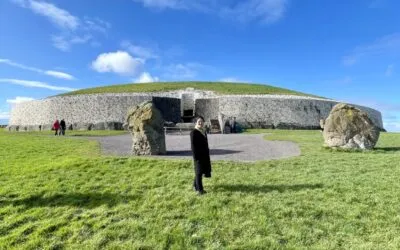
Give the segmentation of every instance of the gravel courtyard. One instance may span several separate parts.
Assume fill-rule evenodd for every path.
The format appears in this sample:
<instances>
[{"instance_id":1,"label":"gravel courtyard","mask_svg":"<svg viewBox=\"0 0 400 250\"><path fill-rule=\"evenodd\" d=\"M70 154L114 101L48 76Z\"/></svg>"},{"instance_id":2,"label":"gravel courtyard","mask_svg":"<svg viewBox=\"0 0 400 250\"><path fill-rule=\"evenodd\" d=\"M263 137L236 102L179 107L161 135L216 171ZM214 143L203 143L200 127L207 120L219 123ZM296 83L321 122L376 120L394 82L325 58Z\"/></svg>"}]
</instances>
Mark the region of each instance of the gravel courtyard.
<instances>
[{"instance_id":1,"label":"gravel courtyard","mask_svg":"<svg viewBox=\"0 0 400 250\"><path fill-rule=\"evenodd\" d=\"M211 159L212 160L254 161L285 158L300 155L300 149L296 143L284 141L268 141L263 139L263 135L259 134L250 135L248 134L209 134L208 137ZM112 155L127 156L131 155L132 139L130 134L125 135L90 138L100 141L103 154ZM151 157L174 158L186 158L190 159L192 156L190 148L190 139L189 135L166 135L167 155L159 156L153 156Z\"/></svg>"}]
</instances>

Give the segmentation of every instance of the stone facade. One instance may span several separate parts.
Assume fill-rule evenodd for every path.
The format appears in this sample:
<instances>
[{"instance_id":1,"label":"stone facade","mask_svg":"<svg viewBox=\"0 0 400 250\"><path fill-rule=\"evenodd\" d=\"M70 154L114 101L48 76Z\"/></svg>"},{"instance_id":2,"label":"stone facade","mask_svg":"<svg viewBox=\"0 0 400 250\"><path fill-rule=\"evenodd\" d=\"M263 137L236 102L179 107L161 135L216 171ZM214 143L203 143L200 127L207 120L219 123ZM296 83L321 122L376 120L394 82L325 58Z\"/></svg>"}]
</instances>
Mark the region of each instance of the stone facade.
<instances>
[{"instance_id":1,"label":"stone facade","mask_svg":"<svg viewBox=\"0 0 400 250\"><path fill-rule=\"evenodd\" d=\"M93 95L83 95L54 97L45 99L26 102L15 105L12 110L9 122L9 129L18 131L39 130L50 130L55 119L65 119L68 128L76 130L86 130L121 129L126 117L126 113L128 108L139 104L145 101L153 101L154 105L162 112L164 120L176 123L180 121L180 99L161 97L143 94L97 94Z\"/></svg>"},{"instance_id":2,"label":"stone facade","mask_svg":"<svg viewBox=\"0 0 400 250\"><path fill-rule=\"evenodd\" d=\"M291 128L308 129L320 129L320 119L326 119L334 105L339 102L325 99L291 96L280 96L268 95L261 96L249 95L247 96L221 96L219 99L219 111L229 117L235 117L238 123L245 127L256 128L276 128L287 129ZM380 112L370 108L356 105L353 105L368 113L375 125L381 129L383 129L382 117Z\"/></svg>"},{"instance_id":3,"label":"stone facade","mask_svg":"<svg viewBox=\"0 0 400 250\"><path fill-rule=\"evenodd\" d=\"M219 109L219 98L210 98L206 99L197 99L195 105L195 115L199 115L205 117L206 121L210 119L215 119L218 117Z\"/></svg>"},{"instance_id":4,"label":"stone facade","mask_svg":"<svg viewBox=\"0 0 400 250\"><path fill-rule=\"evenodd\" d=\"M157 108L162 112L164 120L176 123L180 122L186 104L181 102L182 95L192 95L195 101L194 106L195 115L202 115L206 121L210 119L217 119L219 111L227 117L236 117L237 122L244 128L271 128L294 129L320 129L320 119L326 119L332 108L339 101L317 98L300 96L278 95L216 95L212 92L187 89L160 93L133 93L62 96L16 104L12 109L9 124L9 129L29 130L50 129L53 122L56 118L66 120L68 126L74 129L109 129L120 129L126 117L126 113L129 107L137 105L145 101L152 100ZM382 117L379 111L366 107L354 105L368 114L377 128L383 129ZM193 107L189 100L184 98L187 106Z\"/></svg>"}]
</instances>

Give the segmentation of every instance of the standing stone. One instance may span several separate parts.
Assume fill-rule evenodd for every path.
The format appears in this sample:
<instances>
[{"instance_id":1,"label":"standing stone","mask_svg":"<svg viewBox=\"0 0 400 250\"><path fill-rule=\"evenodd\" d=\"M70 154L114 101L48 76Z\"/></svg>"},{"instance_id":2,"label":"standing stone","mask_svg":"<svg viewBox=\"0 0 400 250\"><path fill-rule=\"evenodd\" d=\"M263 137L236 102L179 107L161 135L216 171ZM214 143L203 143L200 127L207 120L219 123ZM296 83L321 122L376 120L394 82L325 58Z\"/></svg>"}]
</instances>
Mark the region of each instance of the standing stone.
<instances>
[{"instance_id":1,"label":"standing stone","mask_svg":"<svg viewBox=\"0 0 400 250\"><path fill-rule=\"evenodd\" d=\"M161 113L155 106L151 101L147 101L129 109L127 118L128 130L131 132L133 141L132 152L135 155L155 155L166 154L166 149L164 129L163 130L164 121Z\"/></svg>"},{"instance_id":2,"label":"standing stone","mask_svg":"<svg viewBox=\"0 0 400 250\"><path fill-rule=\"evenodd\" d=\"M331 147L336 147L358 149L372 149L378 141L380 130L372 122L366 113L355 107L347 104L339 103L333 107L328 117L325 121L323 129L323 134L325 141L325 145Z\"/></svg>"}]
</instances>

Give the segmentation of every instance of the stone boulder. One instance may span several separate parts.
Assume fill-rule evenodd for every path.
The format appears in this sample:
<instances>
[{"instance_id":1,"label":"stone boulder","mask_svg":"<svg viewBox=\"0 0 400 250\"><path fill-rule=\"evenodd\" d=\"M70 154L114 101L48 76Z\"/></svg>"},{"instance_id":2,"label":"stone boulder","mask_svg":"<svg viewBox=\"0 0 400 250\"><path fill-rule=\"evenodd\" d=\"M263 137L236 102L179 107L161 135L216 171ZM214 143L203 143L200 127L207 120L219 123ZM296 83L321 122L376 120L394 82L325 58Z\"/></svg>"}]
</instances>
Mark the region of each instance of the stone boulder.
<instances>
[{"instance_id":1,"label":"stone boulder","mask_svg":"<svg viewBox=\"0 0 400 250\"><path fill-rule=\"evenodd\" d=\"M147 101L129 109L126 121L128 129L131 132L133 141L132 152L135 155L155 155L166 154L166 149L164 129L163 130L164 121L161 113L155 106L151 101Z\"/></svg>"},{"instance_id":2,"label":"stone boulder","mask_svg":"<svg viewBox=\"0 0 400 250\"><path fill-rule=\"evenodd\" d=\"M339 103L333 107L329 115L323 125L323 134L326 146L331 147L336 147L358 149L372 149L378 141L380 130L373 123L366 113L355 107L347 104Z\"/></svg>"}]
</instances>

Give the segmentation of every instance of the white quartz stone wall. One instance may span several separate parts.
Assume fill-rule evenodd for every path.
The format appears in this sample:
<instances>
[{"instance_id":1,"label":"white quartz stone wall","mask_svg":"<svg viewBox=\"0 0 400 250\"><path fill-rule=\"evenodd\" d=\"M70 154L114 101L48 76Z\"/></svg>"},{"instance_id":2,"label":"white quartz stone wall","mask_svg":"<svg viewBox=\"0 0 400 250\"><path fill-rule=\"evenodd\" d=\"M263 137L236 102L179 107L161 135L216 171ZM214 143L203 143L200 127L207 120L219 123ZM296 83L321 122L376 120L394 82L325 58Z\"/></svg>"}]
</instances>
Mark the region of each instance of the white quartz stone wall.
<instances>
[{"instance_id":1,"label":"white quartz stone wall","mask_svg":"<svg viewBox=\"0 0 400 250\"><path fill-rule=\"evenodd\" d=\"M97 94L93 95L62 96L21 103L14 106L11 112L11 116L9 122L9 126L16 125L45 125L52 124L55 119L65 119L67 124L80 123L90 123L94 124L104 122L115 122L124 123L128 108L145 101L153 99L152 95L146 94ZM163 102L163 107L167 107L169 110L164 110L164 114L171 110L167 117L175 117L174 122L179 122L180 116L180 100L175 98L158 98L158 102Z\"/></svg>"},{"instance_id":2,"label":"white quartz stone wall","mask_svg":"<svg viewBox=\"0 0 400 250\"><path fill-rule=\"evenodd\" d=\"M264 127L287 128L319 128L320 119L326 119L334 105L338 103L337 101L324 99L296 96L266 95L262 96L250 95L237 96L232 95L228 96L219 96L219 111L229 117L236 117L238 123L246 127ZM368 113L374 124L380 128L383 128L381 113L379 111L363 106L353 105Z\"/></svg>"},{"instance_id":3,"label":"white quartz stone wall","mask_svg":"<svg viewBox=\"0 0 400 250\"><path fill-rule=\"evenodd\" d=\"M62 96L16 104L11 112L9 126L48 125L53 123L55 119L65 119L68 124L79 123L86 124L91 123L114 122L123 123L125 119L128 108L155 97L171 97L158 99L160 109L166 116L171 117L170 121L178 122L181 114L181 103L180 98L183 94L192 92L196 100L195 113L203 116L207 119L216 119L219 111L229 117L236 117L237 121L244 127L305 128L318 128L320 119L325 119L334 105L338 103L337 101L310 97L279 95L227 95L217 96L211 92L186 89L161 93L133 93ZM362 110L367 112L376 126L383 129L381 113L371 108L355 105Z\"/></svg>"}]
</instances>

